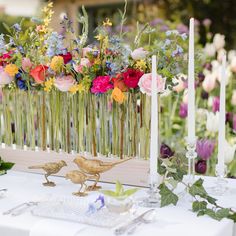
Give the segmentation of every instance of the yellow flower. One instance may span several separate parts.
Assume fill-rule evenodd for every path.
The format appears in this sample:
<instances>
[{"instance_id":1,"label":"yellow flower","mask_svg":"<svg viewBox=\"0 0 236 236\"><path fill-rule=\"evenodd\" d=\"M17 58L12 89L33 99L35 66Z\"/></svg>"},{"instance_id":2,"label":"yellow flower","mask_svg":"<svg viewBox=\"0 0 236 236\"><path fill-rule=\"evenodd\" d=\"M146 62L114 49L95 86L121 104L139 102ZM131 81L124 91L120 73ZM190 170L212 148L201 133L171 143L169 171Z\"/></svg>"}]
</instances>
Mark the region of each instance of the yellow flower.
<instances>
[{"instance_id":1,"label":"yellow flower","mask_svg":"<svg viewBox=\"0 0 236 236\"><path fill-rule=\"evenodd\" d=\"M147 68L146 62L143 60L138 60L135 65L135 68L140 70L143 71Z\"/></svg>"},{"instance_id":2,"label":"yellow flower","mask_svg":"<svg viewBox=\"0 0 236 236\"><path fill-rule=\"evenodd\" d=\"M81 83L79 84L73 85L69 90L70 93L75 94L77 92L81 93L81 92L85 91L84 87Z\"/></svg>"},{"instance_id":3,"label":"yellow flower","mask_svg":"<svg viewBox=\"0 0 236 236\"><path fill-rule=\"evenodd\" d=\"M50 68L56 72L60 72L62 69L64 65L64 61L62 56L54 56L51 61L50 66Z\"/></svg>"},{"instance_id":4,"label":"yellow flower","mask_svg":"<svg viewBox=\"0 0 236 236\"><path fill-rule=\"evenodd\" d=\"M48 26L51 21L51 19L47 17L47 18L44 19L44 25L47 26Z\"/></svg>"},{"instance_id":5,"label":"yellow flower","mask_svg":"<svg viewBox=\"0 0 236 236\"><path fill-rule=\"evenodd\" d=\"M84 91L85 91L85 89L82 83L81 83L77 85L78 91L80 93Z\"/></svg>"},{"instance_id":6,"label":"yellow flower","mask_svg":"<svg viewBox=\"0 0 236 236\"><path fill-rule=\"evenodd\" d=\"M104 36L100 34L99 34L95 36L95 40L96 39L99 41L103 40Z\"/></svg>"},{"instance_id":7,"label":"yellow flower","mask_svg":"<svg viewBox=\"0 0 236 236\"><path fill-rule=\"evenodd\" d=\"M13 77L14 76L18 73L18 67L14 64L9 64L5 67L4 71L9 74L9 75Z\"/></svg>"},{"instance_id":8,"label":"yellow flower","mask_svg":"<svg viewBox=\"0 0 236 236\"><path fill-rule=\"evenodd\" d=\"M101 63L101 59L100 58L96 58L94 61L94 64L100 65Z\"/></svg>"},{"instance_id":9,"label":"yellow flower","mask_svg":"<svg viewBox=\"0 0 236 236\"><path fill-rule=\"evenodd\" d=\"M45 84L44 91L49 92L50 92L54 83L55 78L54 80L54 78L50 78L49 80L45 81L44 86Z\"/></svg>"},{"instance_id":10,"label":"yellow flower","mask_svg":"<svg viewBox=\"0 0 236 236\"><path fill-rule=\"evenodd\" d=\"M117 87L115 87L111 95L112 100L113 99L120 104L122 104L126 98L123 92Z\"/></svg>"},{"instance_id":11,"label":"yellow flower","mask_svg":"<svg viewBox=\"0 0 236 236\"><path fill-rule=\"evenodd\" d=\"M104 27L108 26L112 26L112 23L108 17L105 22L104 20L103 22L103 26L106 26Z\"/></svg>"}]
</instances>

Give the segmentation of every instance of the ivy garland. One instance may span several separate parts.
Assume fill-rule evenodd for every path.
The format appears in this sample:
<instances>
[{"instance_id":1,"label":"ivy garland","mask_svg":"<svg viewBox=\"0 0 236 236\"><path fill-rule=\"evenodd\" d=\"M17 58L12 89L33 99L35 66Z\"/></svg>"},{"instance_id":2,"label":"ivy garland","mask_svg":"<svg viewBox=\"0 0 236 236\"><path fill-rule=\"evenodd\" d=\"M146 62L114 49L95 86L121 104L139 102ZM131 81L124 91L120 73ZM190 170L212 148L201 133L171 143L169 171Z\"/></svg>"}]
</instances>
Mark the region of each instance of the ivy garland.
<instances>
[{"instance_id":1,"label":"ivy garland","mask_svg":"<svg viewBox=\"0 0 236 236\"><path fill-rule=\"evenodd\" d=\"M207 192L203 186L204 179L200 179L196 180L193 184L187 184L183 181L184 175L187 175L186 166L187 166L186 162L186 158L181 157L177 155L177 156L173 157L169 159L163 159L159 160L159 173L163 178L162 182L159 186L159 191L161 199L161 207L163 207L172 204L176 206L179 200L179 196L173 191L176 189L177 185L181 184L185 186L186 190L193 198L192 207L192 211L196 213L198 217L199 216L207 215L214 219L219 221L224 218L232 219L236 223L236 211L231 208L225 208L217 204L217 199L210 196Z\"/></svg>"}]
</instances>

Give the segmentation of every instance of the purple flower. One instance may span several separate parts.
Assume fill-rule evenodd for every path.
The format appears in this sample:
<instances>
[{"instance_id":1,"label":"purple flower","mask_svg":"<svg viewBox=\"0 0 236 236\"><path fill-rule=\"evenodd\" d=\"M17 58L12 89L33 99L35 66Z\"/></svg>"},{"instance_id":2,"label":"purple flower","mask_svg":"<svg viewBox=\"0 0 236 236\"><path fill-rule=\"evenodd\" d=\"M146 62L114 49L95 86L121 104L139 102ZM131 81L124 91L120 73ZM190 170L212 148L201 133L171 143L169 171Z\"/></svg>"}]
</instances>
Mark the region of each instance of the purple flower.
<instances>
[{"instance_id":1,"label":"purple flower","mask_svg":"<svg viewBox=\"0 0 236 236\"><path fill-rule=\"evenodd\" d=\"M182 118L186 118L188 114L188 105L185 103L181 103L180 106L179 112L179 116Z\"/></svg>"},{"instance_id":2,"label":"purple flower","mask_svg":"<svg viewBox=\"0 0 236 236\"><path fill-rule=\"evenodd\" d=\"M213 98L212 111L215 112L219 111L220 103L220 98L219 97L215 97Z\"/></svg>"},{"instance_id":3,"label":"purple flower","mask_svg":"<svg viewBox=\"0 0 236 236\"><path fill-rule=\"evenodd\" d=\"M233 117L233 129L236 133L236 113Z\"/></svg>"},{"instance_id":4,"label":"purple flower","mask_svg":"<svg viewBox=\"0 0 236 236\"><path fill-rule=\"evenodd\" d=\"M199 157L203 160L208 160L211 156L213 153L215 145L215 142L211 140L206 139L202 139L197 141L196 150Z\"/></svg>"},{"instance_id":5,"label":"purple flower","mask_svg":"<svg viewBox=\"0 0 236 236\"><path fill-rule=\"evenodd\" d=\"M201 98L207 100L209 97L209 95L206 91L202 90L201 94Z\"/></svg>"},{"instance_id":6,"label":"purple flower","mask_svg":"<svg viewBox=\"0 0 236 236\"><path fill-rule=\"evenodd\" d=\"M209 27L210 26L212 22L209 18L205 18L202 23L205 27Z\"/></svg>"},{"instance_id":7,"label":"purple flower","mask_svg":"<svg viewBox=\"0 0 236 236\"><path fill-rule=\"evenodd\" d=\"M233 120L233 113L231 112L227 112L226 115L226 123L229 123L231 127L231 123Z\"/></svg>"},{"instance_id":8,"label":"purple flower","mask_svg":"<svg viewBox=\"0 0 236 236\"><path fill-rule=\"evenodd\" d=\"M151 26L155 26L159 24L162 24L163 23L163 19L159 18L157 18L152 21L150 23Z\"/></svg>"},{"instance_id":9,"label":"purple flower","mask_svg":"<svg viewBox=\"0 0 236 236\"><path fill-rule=\"evenodd\" d=\"M199 72L198 75L199 82L203 82L205 78L205 75L201 72Z\"/></svg>"},{"instance_id":10,"label":"purple flower","mask_svg":"<svg viewBox=\"0 0 236 236\"><path fill-rule=\"evenodd\" d=\"M179 24L177 27L177 29L180 34L187 33L188 33L189 30L187 26L183 24Z\"/></svg>"},{"instance_id":11,"label":"purple flower","mask_svg":"<svg viewBox=\"0 0 236 236\"><path fill-rule=\"evenodd\" d=\"M212 70L212 64L208 62L209 63L205 63L204 65L204 69L205 68L210 71Z\"/></svg>"},{"instance_id":12,"label":"purple flower","mask_svg":"<svg viewBox=\"0 0 236 236\"><path fill-rule=\"evenodd\" d=\"M174 151L172 151L170 147L167 145L163 143L161 144L160 153L162 159L163 157L163 159L172 157L174 155Z\"/></svg>"},{"instance_id":13,"label":"purple flower","mask_svg":"<svg viewBox=\"0 0 236 236\"><path fill-rule=\"evenodd\" d=\"M169 30L169 27L166 25L161 25L160 30L160 31L165 32Z\"/></svg>"},{"instance_id":14,"label":"purple flower","mask_svg":"<svg viewBox=\"0 0 236 236\"><path fill-rule=\"evenodd\" d=\"M207 164L205 160L199 160L195 165L195 171L200 174L205 174L207 169Z\"/></svg>"}]
</instances>

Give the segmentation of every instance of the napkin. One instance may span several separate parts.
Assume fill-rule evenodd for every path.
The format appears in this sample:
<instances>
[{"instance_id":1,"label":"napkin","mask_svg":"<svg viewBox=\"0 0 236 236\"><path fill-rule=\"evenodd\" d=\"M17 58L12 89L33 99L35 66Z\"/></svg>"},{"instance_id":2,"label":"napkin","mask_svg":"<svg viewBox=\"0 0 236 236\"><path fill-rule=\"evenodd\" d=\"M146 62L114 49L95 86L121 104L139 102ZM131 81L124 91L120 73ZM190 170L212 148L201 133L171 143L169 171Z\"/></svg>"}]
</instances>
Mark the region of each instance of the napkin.
<instances>
[{"instance_id":1,"label":"napkin","mask_svg":"<svg viewBox=\"0 0 236 236\"><path fill-rule=\"evenodd\" d=\"M45 219L41 220L32 226L29 236L77 236L77 233L82 230L85 229L86 226L76 223L63 221L50 219Z\"/></svg>"}]
</instances>

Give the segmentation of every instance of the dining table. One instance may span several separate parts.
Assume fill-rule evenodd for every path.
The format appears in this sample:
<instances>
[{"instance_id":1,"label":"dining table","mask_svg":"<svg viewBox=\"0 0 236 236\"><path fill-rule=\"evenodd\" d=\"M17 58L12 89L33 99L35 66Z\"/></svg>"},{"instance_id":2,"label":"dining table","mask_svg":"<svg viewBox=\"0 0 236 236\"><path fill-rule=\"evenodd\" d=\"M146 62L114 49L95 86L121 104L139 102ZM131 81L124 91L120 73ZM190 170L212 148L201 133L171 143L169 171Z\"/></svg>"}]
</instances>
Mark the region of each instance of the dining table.
<instances>
[{"instance_id":1,"label":"dining table","mask_svg":"<svg viewBox=\"0 0 236 236\"><path fill-rule=\"evenodd\" d=\"M27 202L39 202L46 199L63 199L67 198L79 203L83 201L93 202L102 192L89 192L88 196L84 197L73 196L72 193L79 189L79 185L73 184L68 180L62 177L54 176L49 178L56 183L56 187L46 187L42 185L43 179L44 178L42 174L31 173L11 170L6 174L0 177L0 189L8 189L0 198L0 236L90 236L94 235L99 236L109 236L114 235L115 229L125 224L134 217L138 216L148 209L134 203L134 210L130 211L129 215L123 217L123 221L113 227L102 227L84 223L73 221L69 219L60 219L32 214L33 210L37 205L33 206L21 214L17 215L5 214L4 213L15 206ZM208 216L197 217L195 213L191 211L191 202L181 199L176 206L171 205L164 207L159 207L155 208L155 219L149 223L140 225L137 228L132 234L139 236L151 235L166 236L236 236L236 228L234 222L228 219L223 219L219 221L213 219ZM217 196L218 203L225 207L236 208L236 180L232 179L227 180L228 190L221 196ZM204 177L204 186L207 188L213 186L217 180L215 177ZM134 199L138 199L147 196L147 188L140 187L139 191L134 195ZM108 189L113 190L115 187L114 183L107 183L103 182L99 183L103 189ZM127 189L131 186L125 186ZM99 222L103 219L97 219Z\"/></svg>"}]
</instances>

